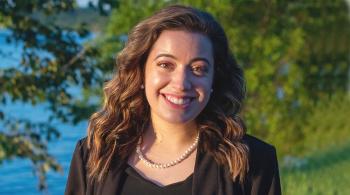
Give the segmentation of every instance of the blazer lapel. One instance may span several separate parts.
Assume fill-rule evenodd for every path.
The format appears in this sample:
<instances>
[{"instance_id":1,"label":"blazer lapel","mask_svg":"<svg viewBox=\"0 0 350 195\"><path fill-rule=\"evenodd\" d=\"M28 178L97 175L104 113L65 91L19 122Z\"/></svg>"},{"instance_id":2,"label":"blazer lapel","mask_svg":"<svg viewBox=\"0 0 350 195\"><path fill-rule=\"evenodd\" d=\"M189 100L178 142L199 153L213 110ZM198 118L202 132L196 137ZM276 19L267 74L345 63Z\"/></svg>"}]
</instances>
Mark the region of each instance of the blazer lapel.
<instances>
[{"instance_id":1,"label":"blazer lapel","mask_svg":"<svg viewBox=\"0 0 350 195\"><path fill-rule=\"evenodd\" d=\"M213 157L209 154L201 149L201 140L200 138L198 145L197 153L194 171L193 175L192 190L192 194L195 195L217 195L218 189L218 170L219 168Z\"/></svg>"},{"instance_id":2,"label":"blazer lapel","mask_svg":"<svg viewBox=\"0 0 350 195\"><path fill-rule=\"evenodd\" d=\"M240 185L238 181L233 182L228 167L223 165L221 166L217 163L212 155L205 151L201 150L200 143L198 145L198 150L196 158L193 181L192 186L192 195L216 195L239 194L245 194L244 187Z\"/></svg>"},{"instance_id":3,"label":"blazer lapel","mask_svg":"<svg viewBox=\"0 0 350 195\"><path fill-rule=\"evenodd\" d=\"M118 194L120 189L121 189L121 185L123 185L122 181L123 173L127 165L125 161L121 160L120 160L116 158L116 159L108 172L105 179L103 183L97 187L97 193L95 194L112 195L116 195Z\"/></svg>"}]
</instances>

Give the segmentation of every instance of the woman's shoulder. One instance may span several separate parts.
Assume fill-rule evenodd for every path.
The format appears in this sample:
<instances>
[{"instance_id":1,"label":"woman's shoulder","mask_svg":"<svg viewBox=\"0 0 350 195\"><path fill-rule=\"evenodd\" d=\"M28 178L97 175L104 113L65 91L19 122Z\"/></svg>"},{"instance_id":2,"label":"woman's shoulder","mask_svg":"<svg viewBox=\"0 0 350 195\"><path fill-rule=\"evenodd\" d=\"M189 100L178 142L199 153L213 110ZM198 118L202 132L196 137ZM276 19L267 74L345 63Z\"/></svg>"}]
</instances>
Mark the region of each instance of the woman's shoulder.
<instances>
[{"instance_id":1,"label":"woman's shoulder","mask_svg":"<svg viewBox=\"0 0 350 195\"><path fill-rule=\"evenodd\" d=\"M245 135L243 139L246 144L248 145L249 149L249 174L248 172L250 183L250 190L254 194L275 194L273 195L281 194L280 180L279 175L278 163L277 159L276 150L274 146L263 141L253 136L249 135Z\"/></svg>"},{"instance_id":2,"label":"woman's shoulder","mask_svg":"<svg viewBox=\"0 0 350 195\"><path fill-rule=\"evenodd\" d=\"M245 135L243 139L243 140L247 145L249 149L249 158L251 171L257 171L263 169L275 169L277 166L277 159L276 150L274 146L263 141L262 140L250 135Z\"/></svg>"},{"instance_id":3,"label":"woman's shoulder","mask_svg":"<svg viewBox=\"0 0 350 195\"><path fill-rule=\"evenodd\" d=\"M77 147L80 147L84 149L85 151L87 148L87 137L82 137L84 138L79 139L76 144Z\"/></svg>"},{"instance_id":4,"label":"woman's shoulder","mask_svg":"<svg viewBox=\"0 0 350 195\"><path fill-rule=\"evenodd\" d=\"M87 177L86 164L88 156L87 144L87 140L88 139L84 138L79 140L76 144L71 161L68 178L66 186L65 194L86 194L87 182Z\"/></svg>"},{"instance_id":5,"label":"woman's shoulder","mask_svg":"<svg viewBox=\"0 0 350 195\"><path fill-rule=\"evenodd\" d=\"M82 162L86 162L86 161L88 157L88 152L89 154L88 150L87 141L87 137L84 137L77 141L74 152L73 157L78 156L84 161Z\"/></svg>"},{"instance_id":6,"label":"woman's shoulder","mask_svg":"<svg viewBox=\"0 0 350 195\"><path fill-rule=\"evenodd\" d=\"M79 139L76 144L76 148L79 148L80 150L87 151L87 147L88 149L87 144L87 137L82 137L84 138Z\"/></svg>"},{"instance_id":7,"label":"woman's shoulder","mask_svg":"<svg viewBox=\"0 0 350 195\"><path fill-rule=\"evenodd\" d=\"M247 134L243 137L243 141L248 145L249 149L251 152L266 153L275 152L275 150L276 150L274 146L258 138L248 134Z\"/></svg>"}]
</instances>

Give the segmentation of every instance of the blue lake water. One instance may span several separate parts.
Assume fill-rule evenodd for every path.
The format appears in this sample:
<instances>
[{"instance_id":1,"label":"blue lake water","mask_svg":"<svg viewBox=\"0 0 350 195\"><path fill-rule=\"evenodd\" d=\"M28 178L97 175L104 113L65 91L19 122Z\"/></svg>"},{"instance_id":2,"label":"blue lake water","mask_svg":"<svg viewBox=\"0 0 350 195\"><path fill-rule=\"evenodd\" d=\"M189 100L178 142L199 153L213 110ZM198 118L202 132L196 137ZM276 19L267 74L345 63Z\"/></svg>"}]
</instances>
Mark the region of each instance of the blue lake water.
<instances>
[{"instance_id":1,"label":"blue lake water","mask_svg":"<svg viewBox=\"0 0 350 195\"><path fill-rule=\"evenodd\" d=\"M74 126L55 122L54 124L59 130L61 134L60 138L49 143L49 151L57 160L63 168L63 173L51 172L47 176L48 190L44 193L48 194L57 195L63 194L69 169L70 162L75 145L77 141L86 135L87 121L85 121ZM40 194L43 192L38 191L38 178L34 175L33 168L29 160L16 158L9 161L6 161L0 165L0 195L6 195L23 194L27 195ZM0 104L1 110L8 116L30 119L34 121L46 121L49 112L46 108L45 104L38 105L34 107L30 105L21 103L12 103L6 105ZM0 51L4 54L12 54L11 57L0 55L0 69L8 67L17 67L20 55L20 43L16 44L8 44L5 42L5 38L9 31L0 30ZM73 89L75 94L79 95L79 89Z\"/></svg>"},{"instance_id":2,"label":"blue lake water","mask_svg":"<svg viewBox=\"0 0 350 195\"><path fill-rule=\"evenodd\" d=\"M49 143L49 150L52 155L56 157L57 160L61 165L63 169L63 173L50 172L47 176L48 194L58 195L64 193L64 189L66 182L69 169L69 166L73 150L78 139L79 139L85 136L86 123L82 123L74 127L61 124L57 124L60 130L61 134L61 139ZM36 194L40 194L37 187L38 183L38 179L34 175L32 166L29 160L19 159L14 159L14 160L6 162L0 166L0 194L4 195L7 194L29 194L27 195ZM26 113L33 114L28 112Z\"/></svg>"}]
</instances>

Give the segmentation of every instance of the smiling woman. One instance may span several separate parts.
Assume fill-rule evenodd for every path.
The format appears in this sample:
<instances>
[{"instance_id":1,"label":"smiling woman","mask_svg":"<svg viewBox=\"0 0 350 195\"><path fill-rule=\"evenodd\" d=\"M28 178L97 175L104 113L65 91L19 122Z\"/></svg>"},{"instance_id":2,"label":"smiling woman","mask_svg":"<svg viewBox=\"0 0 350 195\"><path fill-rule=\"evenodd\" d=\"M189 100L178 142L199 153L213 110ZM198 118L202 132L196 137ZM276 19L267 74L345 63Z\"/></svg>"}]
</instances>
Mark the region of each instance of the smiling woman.
<instances>
[{"instance_id":1,"label":"smiling woman","mask_svg":"<svg viewBox=\"0 0 350 195\"><path fill-rule=\"evenodd\" d=\"M229 49L226 36L222 28L210 14L190 7L180 6L171 6L163 9L136 25L130 32L126 46L120 53L117 60L118 70L113 79L105 85L105 103L101 111L97 112L91 117L87 137L78 142L73 156L65 194L192 194L196 195L217 194L281 194L277 161L274 147L246 134L241 121L238 116L244 96L244 82L242 70L236 63Z\"/></svg>"},{"instance_id":2,"label":"smiling woman","mask_svg":"<svg viewBox=\"0 0 350 195\"><path fill-rule=\"evenodd\" d=\"M185 125L191 125L194 127L195 119L208 103L213 80L214 64L211 42L209 38L199 33L195 33L186 31L164 30L154 44L146 62L145 69L145 94L151 109L151 115L152 121L157 120L156 125L160 122L164 122L172 124ZM184 126L183 129L191 129L197 131L196 128L188 128Z\"/></svg>"}]
</instances>

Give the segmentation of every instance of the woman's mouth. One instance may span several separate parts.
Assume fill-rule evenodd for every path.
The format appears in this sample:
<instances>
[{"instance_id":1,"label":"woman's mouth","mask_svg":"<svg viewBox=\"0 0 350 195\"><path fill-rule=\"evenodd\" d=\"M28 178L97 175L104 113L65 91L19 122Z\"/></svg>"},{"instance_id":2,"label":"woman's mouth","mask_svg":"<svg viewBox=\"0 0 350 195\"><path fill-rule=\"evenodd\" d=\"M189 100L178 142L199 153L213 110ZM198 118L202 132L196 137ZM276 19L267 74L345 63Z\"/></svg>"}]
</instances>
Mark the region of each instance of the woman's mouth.
<instances>
[{"instance_id":1,"label":"woman's mouth","mask_svg":"<svg viewBox=\"0 0 350 195\"><path fill-rule=\"evenodd\" d=\"M162 94L162 95L168 103L169 103L177 108L184 108L188 107L188 106L194 98L195 97L183 96L177 96L166 94Z\"/></svg>"}]
</instances>

